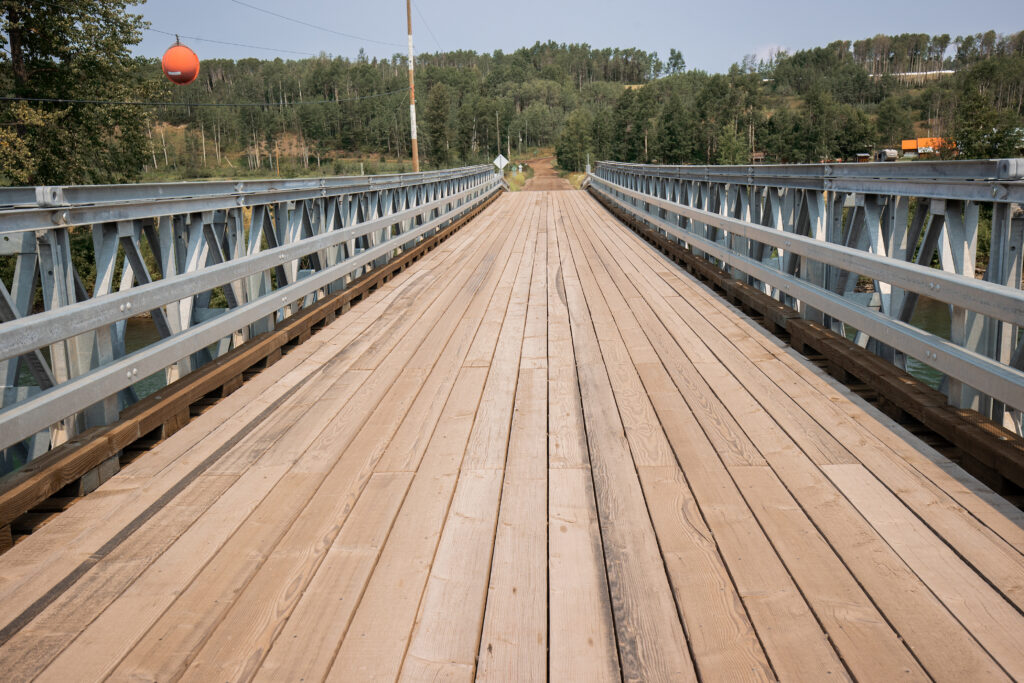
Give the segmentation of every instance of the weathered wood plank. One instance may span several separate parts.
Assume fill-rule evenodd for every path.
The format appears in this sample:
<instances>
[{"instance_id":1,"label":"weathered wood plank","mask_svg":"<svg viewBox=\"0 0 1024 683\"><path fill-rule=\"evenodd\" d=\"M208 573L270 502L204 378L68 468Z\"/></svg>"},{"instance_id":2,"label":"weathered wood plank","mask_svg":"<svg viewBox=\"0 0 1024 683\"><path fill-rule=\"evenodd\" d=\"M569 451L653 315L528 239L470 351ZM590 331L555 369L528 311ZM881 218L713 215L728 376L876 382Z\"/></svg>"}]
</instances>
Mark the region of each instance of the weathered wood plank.
<instances>
[{"instance_id":1,"label":"weathered wood plank","mask_svg":"<svg viewBox=\"0 0 1024 683\"><path fill-rule=\"evenodd\" d=\"M160 662L172 663L172 669L180 669L199 638L205 635L198 623L215 624L221 612L209 609L210 602L255 571L330 469L336 457L335 442L339 436L349 439L376 406L423 340L413 329L431 329L444 309L463 294L460 287L475 269L488 269L486 242L476 247L474 256L437 294L421 316L409 319L406 335L391 336L391 347L368 344L367 350L355 358L388 353L395 361L376 373L350 368L333 382L326 382L328 400L319 402L317 411L306 411L300 418L284 422L294 433L284 441L286 448L276 454L275 461L285 463L285 471L271 467L284 489L291 489L283 499L273 494L258 508L266 512L244 521L249 534L236 534L221 552L216 544L206 546L205 555L194 553L185 559L193 574L179 570L162 576L175 576L186 582L197 571L211 580L196 582L184 598L173 589L155 592L159 599L148 599L147 608L140 611L131 596L155 590L148 583L161 580L161 568L171 561L163 557L147 573L150 578L135 584L96 620L52 668L55 674L66 664L74 668L76 650L89 650L94 639L107 639L115 630L126 634L119 644L126 652L150 627L151 622L170 601L176 606L162 618L165 630L153 629L148 638L157 644L158 656L143 656L141 666L155 671ZM188 536L199 536L219 527L217 518L207 515L189 529ZM236 566L232 547L243 547L250 541L261 550L245 555L250 562ZM239 463L243 478L262 478L261 467L254 467L242 457ZM359 400L337 420L331 421L362 387ZM209 469L211 475L231 471L224 461ZM201 558L212 555L219 560L204 568ZM180 619L194 625L184 630L173 615L180 612ZM287 465L298 461L298 471L286 476ZM238 449L235 456L247 455L247 449ZM131 656L121 666L134 666ZM231 603L221 602L223 610ZM172 638L179 644L171 648ZM144 638L139 647L147 646Z\"/></svg>"},{"instance_id":2,"label":"weathered wood plank","mask_svg":"<svg viewBox=\"0 0 1024 683\"><path fill-rule=\"evenodd\" d=\"M492 554L522 346L537 238L537 214L535 205L526 208L530 217L524 226L528 236L522 258L530 266L519 270L496 346L487 380L470 436L453 500L438 547L400 674L402 680L420 680L425 677L440 676L468 679L474 675L484 615L489 570ZM449 616L456 611L463 615L463 619L453 620Z\"/></svg>"},{"instance_id":3,"label":"weathered wood plank","mask_svg":"<svg viewBox=\"0 0 1024 683\"><path fill-rule=\"evenodd\" d=\"M598 509L604 544L605 560L623 678L627 680L667 679L695 680L696 676L686 645L686 639L675 605L663 599L670 588L629 446L602 356L597 336L569 242L563 250L560 242L560 255L570 319Z\"/></svg>"},{"instance_id":4,"label":"weathered wood plank","mask_svg":"<svg viewBox=\"0 0 1024 683\"><path fill-rule=\"evenodd\" d=\"M559 236L563 224L561 212L553 210L548 235L548 478L548 506L549 528L548 554L549 672L553 680L614 681L620 677L614 627L603 558L603 547L597 513L589 455L559 253Z\"/></svg>"},{"instance_id":5,"label":"weathered wood plank","mask_svg":"<svg viewBox=\"0 0 1024 683\"><path fill-rule=\"evenodd\" d=\"M477 680L540 680L546 676L548 659L547 576L547 354L547 258L549 221L546 202L541 201L528 304L501 499L490 572L487 599L477 665Z\"/></svg>"}]
</instances>

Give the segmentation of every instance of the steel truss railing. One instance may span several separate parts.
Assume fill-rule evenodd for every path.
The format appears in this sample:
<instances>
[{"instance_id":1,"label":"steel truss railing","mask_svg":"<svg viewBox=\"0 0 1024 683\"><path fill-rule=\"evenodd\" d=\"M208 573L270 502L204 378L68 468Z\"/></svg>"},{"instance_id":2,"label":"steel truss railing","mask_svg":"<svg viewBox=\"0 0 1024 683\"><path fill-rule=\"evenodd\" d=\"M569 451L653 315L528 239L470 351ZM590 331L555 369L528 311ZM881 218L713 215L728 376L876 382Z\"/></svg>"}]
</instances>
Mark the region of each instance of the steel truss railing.
<instances>
[{"instance_id":1,"label":"steel truss railing","mask_svg":"<svg viewBox=\"0 0 1024 683\"><path fill-rule=\"evenodd\" d=\"M16 188L0 190L0 258L15 259L13 287L0 282L0 450L0 474L87 429L112 422L126 406L138 399L133 385L146 377L163 371L168 383L263 332L327 295L342 290L353 279L384 264L473 209L501 188L502 182L489 165L443 171L385 176L110 186ZM72 256L71 241L88 230L94 250L95 288L88 293ZM129 353L126 347L127 318L149 313L161 339ZM222 293L226 308L212 305L216 293Z\"/></svg>"},{"instance_id":2,"label":"steel truss railing","mask_svg":"<svg viewBox=\"0 0 1024 683\"><path fill-rule=\"evenodd\" d=\"M1024 242L1024 158L983 161L759 166L661 166L600 162L588 179L592 188L617 206L766 293L841 334L856 331L856 343L905 368L908 355L945 374L941 387L952 405L975 410L1020 433L1024 394L1024 345L1020 331L1024 324L1024 294L1021 289ZM951 333L948 339L909 324L922 294L950 306ZM980 219L983 212L991 224L989 259L982 279L976 279Z\"/></svg>"}]
</instances>

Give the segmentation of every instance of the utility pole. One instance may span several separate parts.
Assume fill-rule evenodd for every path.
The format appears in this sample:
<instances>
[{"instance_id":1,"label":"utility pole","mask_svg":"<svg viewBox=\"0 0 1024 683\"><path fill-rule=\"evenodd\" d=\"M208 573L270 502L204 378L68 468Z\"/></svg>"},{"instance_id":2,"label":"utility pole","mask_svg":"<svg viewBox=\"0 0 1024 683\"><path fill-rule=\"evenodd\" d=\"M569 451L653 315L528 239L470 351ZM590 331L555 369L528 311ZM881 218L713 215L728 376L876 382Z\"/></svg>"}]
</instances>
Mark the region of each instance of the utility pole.
<instances>
[{"instance_id":1,"label":"utility pole","mask_svg":"<svg viewBox=\"0 0 1024 683\"><path fill-rule=\"evenodd\" d=\"M411 16L411 0L406 0L407 10L408 44L408 57L410 101L411 144L412 148L413 168L413 172L419 172L420 168L419 163L416 118L415 94L414 79L414 55Z\"/></svg>"}]
</instances>

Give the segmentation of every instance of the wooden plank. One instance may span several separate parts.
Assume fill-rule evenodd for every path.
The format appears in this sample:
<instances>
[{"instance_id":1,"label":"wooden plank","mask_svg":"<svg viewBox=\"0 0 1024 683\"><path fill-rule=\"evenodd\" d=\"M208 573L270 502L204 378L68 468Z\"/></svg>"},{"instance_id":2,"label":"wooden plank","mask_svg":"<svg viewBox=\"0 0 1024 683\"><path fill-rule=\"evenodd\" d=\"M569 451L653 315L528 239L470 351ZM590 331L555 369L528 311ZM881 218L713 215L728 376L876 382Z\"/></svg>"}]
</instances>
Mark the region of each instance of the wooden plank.
<instances>
[{"instance_id":1,"label":"wooden plank","mask_svg":"<svg viewBox=\"0 0 1024 683\"><path fill-rule=\"evenodd\" d=\"M547 666L547 574L546 370L535 368L521 369L516 395L501 502L490 572L485 615L478 659L477 680L539 680L545 677Z\"/></svg>"},{"instance_id":2,"label":"wooden plank","mask_svg":"<svg viewBox=\"0 0 1024 683\"><path fill-rule=\"evenodd\" d=\"M968 514L929 482L894 455L885 441L867 433L849 419L830 401L824 401L809 392L806 383L786 382L780 387L745 359L744 354L723 352L732 345L721 336L718 327L707 323L688 302L690 297L673 298L676 312L682 315L691 330L677 334L677 340L686 345L696 339L721 339L723 344L711 344L720 359L735 373L742 376L764 405L793 433L797 430L815 428L823 433L831 432L844 443L855 449L858 461L866 465L903 499L982 573L1020 607L1024 601L1024 557ZM801 401L793 416L787 417L779 408L788 392ZM773 355L759 370L768 371L775 368Z\"/></svg>"},{"instance_id":3,"label":"wooden plank","mask_svg":"<svg viewBox=\"0 0 1024 683\"><path fill-rule=\"evenodd\" d=\"M730 468L731 474L782 558L855 678L868 680L900 678L912 680L928 680L928 676L902 642L824 538L808 531L808 522L801 508L789 494L769 467Z\"/></svg>"},{"instance_id":4,"label":"wooden plank","mask_svg":"<svg viewBox=\"0 0 1024 683\"><path fill-rule=\"evenodd\" d=\"M602 560L603 549L590 469L582 467L564 468L549 468L548 512L550 523L549 566L550 679L557 680L619 681L619 665L606 576Z\"/></svg>"},{"instance_id":5,"label":"wooden plank","mask_svg":"<svg viewBox=\"0 0 1024 683\"><path fill-rule=\"evenodd\" d=\"M768 456L769 462L856 576L933 677L957 680L981 675L998 678L1003 674L991 659L879 536L808 460L779 452ZM723 329L730 329L724 317L716 322ZM638 255L647 256L646 247L638 245ZM701 300L695 293L688 301ZM617 241L609 234L608 244ZM725 347L716 343L716 349Z\"/></svg>"},{"instance_id":6,"label":"wooden plank","mask_svg":"<svg viewBox=\"0 0 1024 683\"><path fill-rule=\"evenodd\" d=\"M548 463L548 508L549 524L548 557L549 673L552 680L610 681L619 679L619 664L595 498L567 306L558 245L559 232L564 230L561 213L551 207L548 234Z\"/></svg>"},{"instance_id":7,"label":"wooden plank","mask_svg":"<svg viewBox=\"0 0 1024 683\"><path fill-rule=\"evenodd\" d=\"M907 462L941 488L953 499L1018 550L1024 547L1024 514L1002 500L960 469L950 464L947 459L913 438L914 445L906 444L907 432L844 389L842 390L851 400L839 400L835 392L829 393L823 403L820 399L801 401L802 405L817 408L836 408L844 412L875 438L875 443L883 446ZM998 562L1006 550L1005 545L1002 550L987 552L980 550L970 556L984 568L986 562ZM810 369L812 375L822 376L819 371L775 349L775 355L792 368ZM724 310L724 304L709 292L689 287L688 291L690 296L696 293L713 308ZM869 361L880 371L895 375L895 369L876 358L862 354L858 356L864 363ZM823 423L830 429L837 423L835 416L826 416ZM1019 585L1019 578L1006 577L1002 585ZM933 508L935 504L924 504L916 508L919 512ZM903 439L891 439L891 429L899 431ZM954 528L959 526L954 518L946 518L946 522ZM843 437L862 440L863 436L850 436L849 430ZM839 419L840 430L847 420ZM832 381L826 378L828 385L837 386ZM833 338L837 342L845 342L839 338ZM902 484L891 484L898 489ZM885 426L876 423L881 419ZM982 570L992 569L991 564ZM939 508L950 506L939 504ZM945 401L939 397L940 404ZM758 335L763 341L764 335Z\"/></svg>"},{"instance_id":8,"label":"wooden plank","mask_svg":"<svg viewBox=\"0 0 1024 683\"><path fill-rule=\"evenodd\" d=\"M656 678L694 680L696 675L686 646L686 637L674 605L664 599L670 588L617 407L585 296L568 242L564 249L559 235L561 261L575 352L598 510L604 543L605 560L623 678L629 680ZM556 202L564 212L564 204Z\"/></svg>"},{"instance_id":9,"label":"wooden plank","mask_svg":"<svg viewBox=\"0 0 1024 683\"><path fill-rule=\"evenodd\" d=\"M479 643L490 558L490 550L501 489L502 471L497 469L464 469L461 473L420 606L419 614L400 673L399 680L423 680L426 676L471 680L475 669L475 656ZM483 545L484 552L472 552ZM460 618L452 619L451 614L458 614Z\"/></svg>"},{"instance_id":10,"label":"wooden plank","mask_svg":"<svg viewBox=\"0 0 1024 683\"><path fill-rule=\"evenodd\" d=\"M160 398L149 397L125 410L119 422L84 434L50 453L16 475L0 481L0 524L10 521L69 482L81 476L147 433L165 423L173 425L164 438L184 426L175 422L193 400L223 386L229 387L225 396L237 388L232 382L266 355L277 350L293 336L309 337L308 327L312 320L324 318L327 309L358 296L380 278L380 274L371 273L354 281L349 289L320 302L284 323L281 329L256 338L184 377L159 392ZM423 244L399 257L394 265L399 266L416 258L427 246ZM459 229L465 219L446 228L445 235ZM88 441L89 433L96 436L95 444ZM435 236L427 241L434 242L441 237Z\"/></svg>"},{"instance_id":11,"label":"wooden plank","mask_svg":"<svg viewBox=\"0 0 1024 683\"><path fill-rule=\"evenodd\" d=\"M454 491L458 472L487 376L487 368L464 365L460 372L395 525L344 638L331 675L335 679L347 680L353 678L383 680L397 677L410 636L418 607ZM492 320L495 310L503 316L508 306L511 287L521 266L522 250L516 249L517 258L510 259L501 280L496 287L483 321ZM301 657L285 640L279 639L267 662L265 680L275 680L274 672L288 670L287 663ZM497 339L482 322L465 363L480 361L486 339L490 340L489 354L493 354ZM378 467L412 467L406 459L384 457ZM513 226L512 234L527 235Z\"/></svg>"},{"instance_id":12,"label":"wooden plank","mask_svg":"<svg viewBox=\"0 0 1024 683\"><path fill-rule=\"evenodd\" d=\"M483 627L479 648L477 680L540 680L546 676L548 659L547 578L547 296L548 202L543 198L540 211L526 319L498 520L494 543Z\"/></svg>"},{"instance_id":13,"label":"wooden plank","mask_svg":"<svg viewBox=\"0 0 1024 683\"><path fill-rule=\"evenodd\" d=\"M64 579L81 561L108 543L113 532L127 525L212 453L225 444L244 438L250 450L255 451L253 438L275 424L263 425L253 434L244 434L248 420L285 394L300 381L320 369L322 363L338 364L338 344L344 345L365 335L371 338L375 332L374 325L395 308L393 298L404 292L410 295L429 282L417 273L395 281L373 301L347 315L343 324L317 335L311 342L291 352L285 360L262 373L235 394L195 420L172 440L160 443L143 459L137 460L119 474L116 484L105 485L102 496L92 495L87 504L61 516L50 527L45 538L25 540L13 557L0 559L10 583L5 586L3 598L12 615L17 614ZM448 242L435 258L444 259L456 243L472 243L472 239L461 239L456 242ZM96 526L96 518L106 519L104 525ZM389 331L378 327L377 332L385 334ZM299 366L306 357L311 363Z\"/></svg>"},{"instance_id":14,"label":"wooden plank","mask_svg":"<svg viewBox=\"0 0 1024 683\"><path fill-rule=\"evenodd\" d=\"M888 446L893 453L923 475L1014 548L1024 549L1024 513L944 456L925 444L901 425L849 390L829 375L784 347L779 347L780 342L766 336L754 327L743 348L753 344L769 349L789 374L774 367L768 367L763 370L782 386L789 387L791 382L802 381L817 393L816 399L830 402L869 435ZM820 382L810 379L813 374Z\"/></svg>"},{"instance_id":15,"label":"wooden plank","mask_svg":"<svg viewBox=\"0 0 1024 683\"><path fill-rule=\"evenodd\" d=\"M469 367L482 367L489 368L494 357L495 347L508 312L507 307L503 310L496 309L488 311L468 356L465 365ZM510 230L528 232L530 225L528 221L532 219L532 211L520 199L511 199L504 207L507 213L502 216L507 221L511 221ZM508 300L515 282L504 282L500 285L503 297ZM525 250L525 247L517 247L519 253Z\"/></svg>"},{"instance_id":16,"label":"wooden plank","mask_svg":"<svg viewBox=\"0 0 1024 683\"><path fill-rule=\"evenodd\" d=\"M274 500L270 509L277 508L279 515L268 512L265 519L258 517L246 523L255 530L251 533L261 533L260 524L266 529L278 529L277 534L267 541L264 535L257 536L254 542L271 542L286 530L291 518L287 511L294 510L307 499L296 495L296 491L313 491L326 474L327 464L333 461L332 441L340 431L358 424L376 404L372 396L382 396L393 377L399 373L404 365L404 359L409 358L423 338L409 332L402 338L393 338L395 361L393 367L373 376L374 390L367 393L353 411L346 411L344 419L332 422L331 418L350 398L368 375L367 371L349 369L334 385L348 387L336 395L328 394L330 403L321 402L317 410L309 414L312 421L320 420L320 427L301 421L291 426L300 429L295 438L287 441L293 459L301 456L308 464L291 478L304 482L290 484L295 488L285 500ZM119 645L126 651L148 626L145 619L159 617L159 612L151 608L142 612L133 612L135 618L126 620L110 616L108 624L108 615L117 613L117 609L107 610L56 664L75 665L74 650L78 648L88 649L91 641L109 639L110 631L118 630L137 634L133 637L127 635ZM478 260L486 256L486 249L479 247L475 261L468 262L462 275L457 276L448 281L444 289L448 294L439 298L430 297L434 302L421 319L413 319L415 325L431 327L450 296L459 296L460 286L476 267L486 269L488 263ZM217 591L225 590L234 582L242 579L258 567L258 562L236 570L228 570L227 574L219 573L215 563L204 571L205 576L213 576L213 580L204 585L201 581L191 593L199 596L199 602L203 602L202 593L217 595ZM198 630L177 628L178 623L171 623L172 633L166 633L168 647L160 651L167 660L188 656L188 644L195 638ZM210 620L220 612L210 612L207 603L202 603L190 617L199 621ZM325 447L314 449L312 453L303 453L306 444L319 433L326 422L328 430L318 437ZM193 526L189 533L198 534L206 533L205 526L217 523L213 520ZM176 594L164 594L162 605L177 598ZM180 644L180 648L170 649L171 634ZM259 476L259 470L250 468L244 476ZM253 556L257 560L265 555L271 545ZM244 537L236 537L235 545L244 545L246 541ZM184 572L175 574L185 581L191 574ZM230 552L221 563L231 564ZM180 610L185 611L187 603L183 603L179 597L177 602L183 606ZM217 545L206 550L207 554L217 551ZM112 662L96 662L96 666L106 666ZM149 573L159 575L159 569L152 569ZM382 353L383 349L378 349L366 353ZM138 581L129 592L135 591L139 586ZM119 602L130 604L123 597ZM356 378L355 382L349 381L349 377ZM153 567L164 565L162 561ZM200 569L201 564L192 571ZM143 614L152 615L144 618Z\"/></svg>"},{"instance_id":17,"label":"wooden plank","mask_svg":"<svg viewBox=\"0 0 1024 683\"><path fill-rule=\"evenodd\" d=\"M561 228L561 216L557 214L553 216L553 229L549 230L549 254L548 275L550 284L548 292L548 314L549 434L548 456L552 467L589 467L589 462L578 381L564 285L558 253L556 240Z\"/></svg>"},{"instance_id":18,"label":"wooden plank","mask_svg":"<svg viewBox=\"0 0 1024 683\"><path fill-rule=\"evenodd\" d=\"M429 411L434 417L433 423L442 410L461 367L479 361L480 353L488 350L493 354L497 336L492 336L486 322L498 314L503 314L508 307L513 285L519 271L530 266L522 263L521 245L525 242L525 234L514 227L504 232L511 238L495 262L501 267L494 267L488 277L486 288L489 298L481 297L464 317L460 325L460 338L464 340L465 349L460 349L450 362L446 361L448 372L431 392L420 399L424 404L422 410ZM396 434L392 445L377 467L377 471L415 471L433 432L421 428L415 421L406 421Z\"/></svg>"},{"instance_id":19,"label":"wooden plank","mask_svg":"<svg viewBox=\"0 0 1024 683\"><path fill-rule=\"evenodd\" d=\"M861 513L1006 671L1015 680L1024 676L1024 651L1020 647L1020 634L1024 632L1024 617L981 576L976 573L862 465L836 465L823 467L828 476Z\"/></svg>"},{"instance_id":20,"label":"wooden plank","mask_svg":"<svg viewBox=\"0 0 1024 683\"><path fill-rule=\"evenodd\" d=\"M665 431L723 558L776 674L781 677L808 678L843 675L845 671L785 568L774 552L708 439L714 436L726 451L730 446L717 430L704 430L691 411L700 409L703 404L686 405L691 393L681 394L682 387L675 384L688 375L679 371L679 349L667 343L667 333L654 318L643 327L644 334L631 334L625 341ZM604 293L611 296L609 307L616 321L631 316L641 307L638 299L628 305L615 297L616 289L610 286ZM637 330L636 324L625 323L622 330ZM705 423L714 420L714 413L705 413ZM597 300L601 293L595 292L590 298Z\"/></svg>"},{"instance_id":21,"label":"wooden plank","mask_svg":"<svg viewBox=\"0 0 1024 683\"><path fill-rule=\"evenodd\" d=\"M356 476L334 477L345 468L337 465L267 560L234 603L219 627L210 634L184 677L194 680L247 677L281 631L300 598L313 606L303 611L304 618L317 623L331 622L335 628L322 630L320 637L333 637L328 654L334 653L375 562L381 544L376 545L372 557L363 557L357 566L350 566L345 585L348 592L338 595L338 582L331 576L332 568L323 568L324 554L340 530L343 535L349 526L346 511L364 497L363 487L381 458L392 448L405 452L405 443L392 444L392 436L403 427L415 432L432 433L468 349L511 251L516 233L508 233L494 245L494 257L478 269L459 294L469 303L460 311L456 305L448 309L445 319L432 329L376 409L342 453L340 459L359 463ZM390 525L401 504L401 498L376 502L380 522ZM415 469L423 448L411 455ZM330 662L329 658L322 664L322 676Z\"/></svg>"},{"instance_id":22,"label":"wooden plank","mask_svg":"<svg viewBox=\"0 0 1024 683\"><path fill-rule=\"evenodd\" d=\"M476 368L459 377L453 393L454 403L448 403L420 468L417 472L378 562L357 605L350 605L355 611L349 629L333 620L324 630L324 641L332 643L327 650L320 646L320 633L314 638L308 638L309 621L304 614L309 611L319 615L326 605L303 599L274 643L257 676L257 680L278 681L286 677L313 679L325 676L334 660L346 678L357 677L364 680L382 680L382 671L388 670L392 679L396 676L439 534L455 483L457 464L460 460L486 373L483 369ZM341 649L336 658L334 648L343 637ZM467 409L461 399L468 399L473 406ZM479 382L474 399L472 385ZM404 634L396 628L404 622ZM461 431L461 446L457 445ZM420 585L414 588L417 577Z\"/></svg>"},{"instance_id":23,"label":"wooden plank","mask_svg":"<svg viewBox=\"0 0 1024 683\"><path fill-rule=\"evenodd\" d=\"M718 337L717 331L710 332L704 327L695 326L692 319L683 315L681 311L693 309L654 273L637 265L624 256L630 252L616 249L614 256L610 256L606 245L601 245L604 259L619 257L627 271L622 277L632 277L649 283L656 288L652 291L644 290L645 298L655 314L661 318L677 343L706 381L707 390L729 398L728 411L734 415L744 415L744 430L762 454L769 451L777 440L793 441L817 463L850 463L855 461L845 445L812 421L804 421L798 418L803 412L798 404L770 381L760 375L744 376L741 383L735 365L750 360L739 355L722 354L720 348L708 342L711 333ZM615 228L593 210L592 205L586 215L597 222L615 238Z\"/></svg>"},{"instance_id":24,"label":"wooden plank","mask_svg":"<svg viewBox=\"0 0 1024 683\"><path fill-rule=\"evenodd\" d=\"M532 267L520 269L494 354L494 358L470 437L454 497L425 590L417 619L399 678L416 680L437 675L465 678L473 677L480 639L487 589L487 578L493 546L518 369L525 326L537 226L535 218L530 221L524 259ZM449 616L455 611L461 612L463 619L453 620ZM536 216L535 207L529 207L531 215Z\"/></svg>"},{"instance_id":25,"label":"wooden plank","mask_svg":"<svg viewBox=\"0 0 1024 683\"><path fill-rule=\"evenodd\" d=\"M268 500L214 557L193 584L134 646L113 674L163 678L179 676L196 647L218 623L222 613L282 539L316 490L328 492L312 501L321 510L311 512L312 519L343 520L373 468L370 453L358 453L351 458L339 457L365 423L383 419L396 426L405 412L401 402L410 401L428 373L420 360L438 353L473 297L474 290L464 285L477 274L489 272L496 255L493 250L482 249L476 261L470 261L454 274L444 290L450 294L435 301L388 355L387 362L368 363L376 367L358 393L347 400L337 419L330 421L297 463L293 476L309 482L313 489L294 492L285 500ZM394 412L384 398L388 394L400 401ZM499 239L496 234L488 238L488 245ZM237 557L241 548L246 548L246 557ZM212 603L224 606L219 610L211 610Z\"/></svg>"},{"instance_id":26,"label":"wooden plank","mask_svg":"<svg viewBox=\"0 0 1024 683\"><path fill-rule=\"evenodd\" d=\"M266 600L253 602L249 608L258 609L261 605L266 614L248 614L258 624L277 623L277 632L285 626L280 609L306 592L317 597L302 603L307 607L319 603L319 609L299 609L290 613L301 629L300 633L286 634L302 641L302 651L310 658L305 661L295 661L290 669L271 664L276 680L308 680L303 675L310 671L327 672L341 637L337 635L347 624L363 590L365 579L373 569L413 475L408 472L387 472L372 475L338 535L330 546L312 581L308 586L279 574L260 587ZM251 680L262 666L262 651L247 647L246 629L253 629L236 610L226 618L219 632L239 635L242 642L217 643L217 632L207 642L180 681L208 681L219 675L231 675L231 680ZM261 644L269 648L273 637ZM311 544L307 552L315 552L316 546ZM216 655L225 656L226 660L217 660ZM264 677L269 671L259 671Z\"/></svg>"},{"instance_id":27,"label":"wooden plank","mask_svg":"<svg viewBox=\"0 0 1024 683\"><path fill-rule=\"evenodd\" d=\"M763 465L764 459L735 416L743 415L745 425L753 423L755 429L770 429L774 426L755 401L742 395L730 397L738 403L725 406L695 365L684 355L671 350L676 347L674 341L658 345L644 344L629 349L629 354L637 364L663 362L673 371L673 377L693 410L701 415L701 424L704 429L714 433L714 441L726 465ZM629 310L635 305L634 316L620 315L614 317L623 334L638 335L642 330L658 326L657 317L646 307L643 298L629 290L629 296L619 292L614 303L609 306L612 311ZM702 367L711 360L706 356L700 359ZM665 463L651 462L656 466ZM576 217L577 223L583 219Z\"/></svg>"}]
</instances>

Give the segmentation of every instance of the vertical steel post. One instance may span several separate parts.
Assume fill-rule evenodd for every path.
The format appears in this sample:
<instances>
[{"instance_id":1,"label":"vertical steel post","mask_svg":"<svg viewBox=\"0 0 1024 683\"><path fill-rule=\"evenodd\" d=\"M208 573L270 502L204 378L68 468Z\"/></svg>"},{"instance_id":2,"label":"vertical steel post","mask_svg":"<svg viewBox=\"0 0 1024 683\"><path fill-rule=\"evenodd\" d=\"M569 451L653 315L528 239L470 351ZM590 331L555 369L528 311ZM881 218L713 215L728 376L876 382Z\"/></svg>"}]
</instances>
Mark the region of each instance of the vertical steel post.
<instances>
[{"instance_id":1,"label":"vertical steel post","mask_svg":"<svg viewBox=\"0 0 1024 683\"><path fill-rule=\"evenodd\" d=\"M410 97L410 113L411 139L413 166L413 172L419 172L420 168L419 163L416 117L414 75L414 55L411 16L411 0L406 0L407 10L408 44L408 65Z\"/></svg>"}]
</instances>

